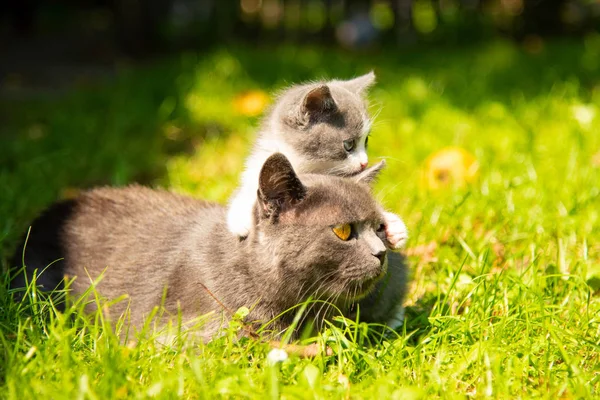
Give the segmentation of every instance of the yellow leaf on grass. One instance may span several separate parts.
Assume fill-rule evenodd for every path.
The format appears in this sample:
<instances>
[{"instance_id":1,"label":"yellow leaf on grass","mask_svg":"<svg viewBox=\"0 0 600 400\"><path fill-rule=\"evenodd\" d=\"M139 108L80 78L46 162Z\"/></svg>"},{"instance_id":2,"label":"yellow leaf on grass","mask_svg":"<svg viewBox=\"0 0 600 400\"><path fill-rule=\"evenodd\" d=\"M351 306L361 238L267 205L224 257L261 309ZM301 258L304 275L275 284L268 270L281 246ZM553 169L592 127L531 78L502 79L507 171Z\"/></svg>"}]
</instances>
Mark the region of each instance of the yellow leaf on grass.
<instances>
[{"instance_id":1,"label":"yellow leaf on grass","mask_svg":"<svg viewBox=\"0 0 600 400\"><path fill-rule=\"evenodd\" d=\"M596 168L600 168L600 151L598 152L592 156L592 166Z\"/></svg>"},{"instance_id":2,"label":"yellow leaf on grass","mask_svg":"<svg viewBox=\"0 0 600 400\"><path fill-rule=\"evenodd\" d=\"M450 187L462 187L476 180L478 176L479 164L473 155L464 149L457 147L448 147L430 155L425 162L422 175L422 181L425 187L432 190Z\"/></svg>"},{"instance_id":3,"label":"yellow leaf on grass","mask_svg":"<svg viewBox=\"0 0 600 400\"><path fill-rule=\"evenodd\" d=\"M247 116L257 116L262 113L269 102L269 97L265 92L258 90L254 90L239 94L234 100L234 107L236 111L240 114Z\"/></svg>"}]
</instances>

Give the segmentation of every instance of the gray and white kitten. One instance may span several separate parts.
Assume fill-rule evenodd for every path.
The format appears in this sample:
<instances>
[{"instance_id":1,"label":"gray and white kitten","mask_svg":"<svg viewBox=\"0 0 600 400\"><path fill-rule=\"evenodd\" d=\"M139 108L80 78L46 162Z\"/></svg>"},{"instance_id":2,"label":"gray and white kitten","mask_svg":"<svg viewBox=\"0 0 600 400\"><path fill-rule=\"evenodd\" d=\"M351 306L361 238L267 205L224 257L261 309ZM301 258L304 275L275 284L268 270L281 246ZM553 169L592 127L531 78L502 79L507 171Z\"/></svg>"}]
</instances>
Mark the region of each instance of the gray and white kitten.
<instances>
[{"instance_id":1,"label":"gray and white kitten","mask_svg":"<svg viewBox=\"0 0 600 400\"><path fill-rule=\"evenodd\" d=\"M81 296L100 275L104 274L96 289L106 299L115 299L127 294L128 300L111 305L110 312L119 315L129 306L131 323L139 328L155 306L164 305L167 316L180 314L184 322L213 311L218 316L205 325L199 335L208 339L217 333L227 310L235 310L243 306L251 308L248 320L260 322L268 321L310 297L330 301L350 317L359 303L361 320L384 323L392 320L401 313L406 284L406 269L401 254L386 251L382 229L384 218L380 206L372 196L369 183L383 166L383 162L352 178L345 178L313 174L297 175L288 160L280 153L267 158L258 176L258 191L253 202L253 221L247 239L242 241L228 231L226 224L226 209L222 206L163 191L134 186L123 188L100 188L83 193L79 197L53 205L34 221L24 251L17 249L12 265L20 265L23 253L28 279L37 271L43 271L36 282L47 290L61 286L64 276L76 277L70 288L75 296ZM293 311L276 320L273 328L278 332L288 327L294 315ZM16 275L11 284L13 288L26 286L23 273ZM349 237L340 237L334 229L349 223ZM313 311L317 325L331 314ZM89 309L95 308L95 303L89 303Z\"/></svg>"},{"instance_id":2,"label":"gray and white kitten","mask_svg":"<svg viewBox=\"0 0 600 400\"><path fill-rule=\"evenodd\" d=\"M241 237L246 237L251 227L253 200L257 189L258 175L263 163L271 154L279 152L285 155L298 173L313 173L346 176L354 175L365 169L368 163L367 148L371 124L364 97L365 92L375 81L375 74L371 72L365 75L348 81L336 80L292 86L281 93L273 108L264 121L251 154L246 162L240 186L229 204L227 223L229 231ZM404 248L408 237L408 233L404 222L396 215L389 212L385 214L388 246L394 249Z\"/></svg>"}]
</instances>

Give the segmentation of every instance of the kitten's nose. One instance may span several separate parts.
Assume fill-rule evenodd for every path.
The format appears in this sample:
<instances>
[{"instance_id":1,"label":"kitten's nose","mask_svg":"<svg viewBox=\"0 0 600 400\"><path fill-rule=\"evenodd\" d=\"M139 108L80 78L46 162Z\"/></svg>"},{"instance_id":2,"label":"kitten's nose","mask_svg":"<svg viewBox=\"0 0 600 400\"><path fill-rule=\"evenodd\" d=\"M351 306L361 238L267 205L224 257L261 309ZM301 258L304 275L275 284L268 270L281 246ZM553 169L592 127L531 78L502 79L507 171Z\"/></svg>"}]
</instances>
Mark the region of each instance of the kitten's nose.
<instances>
[{"instance_id":1,"label":"kitten's nose","mask_svg":"<svg viewBox=\"0 0 600 400\"><path fill-rule=\"evenodd\" d=\"M361 168L361 170L363 170L367 167L368 163L364 162L365 163L361 162L360 164Z\"/></svg>"},{"instance_id":2,"label":"kitten's nose","mask_svg":"<svg viewBox=\"0 0 600 400\"><path fill-rule=\"evenodd\" d=\"M381 250L374 254L372 254L380 260L380 264L383 265L385 260L386 252L385 248L384 250Z\"/></svg>"}]
</instances>

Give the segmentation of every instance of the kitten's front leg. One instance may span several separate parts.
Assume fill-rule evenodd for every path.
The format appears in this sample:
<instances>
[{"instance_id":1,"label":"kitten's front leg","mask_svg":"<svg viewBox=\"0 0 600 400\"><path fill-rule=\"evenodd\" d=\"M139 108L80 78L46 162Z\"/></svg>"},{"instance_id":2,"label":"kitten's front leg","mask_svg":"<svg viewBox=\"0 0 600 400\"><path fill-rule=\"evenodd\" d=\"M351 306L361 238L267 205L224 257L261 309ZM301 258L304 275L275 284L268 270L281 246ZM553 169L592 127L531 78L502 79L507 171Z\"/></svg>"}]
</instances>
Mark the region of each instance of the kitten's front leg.
<instances>
[{"instance_id":1,"label":"kitten's front leg","mask_svg":"<svg viewBox=\"0 0 600 400\"><path fill-rule=\"evenodd\" d=\"M389 249L396 250L400 250L404 248L408 239L408 232L407 228L405 224L401 218L395 214L390 212L384 212L384 216L385 220L387 245Z\"/></svg>"},{"instance_id":2,"label":"kitten's front leg","mask_svg":"<svg viewBox=\"0 0 600 400\"><path fill-rule=\"evenodd\" d=\"M254 203L255 190L252 195L247 195L252 190L241 188L235 195L229 206L227 216L227 225L230 232L241 238L247 237L252 226L252 211Z\"/></svg>"}]
</instances>

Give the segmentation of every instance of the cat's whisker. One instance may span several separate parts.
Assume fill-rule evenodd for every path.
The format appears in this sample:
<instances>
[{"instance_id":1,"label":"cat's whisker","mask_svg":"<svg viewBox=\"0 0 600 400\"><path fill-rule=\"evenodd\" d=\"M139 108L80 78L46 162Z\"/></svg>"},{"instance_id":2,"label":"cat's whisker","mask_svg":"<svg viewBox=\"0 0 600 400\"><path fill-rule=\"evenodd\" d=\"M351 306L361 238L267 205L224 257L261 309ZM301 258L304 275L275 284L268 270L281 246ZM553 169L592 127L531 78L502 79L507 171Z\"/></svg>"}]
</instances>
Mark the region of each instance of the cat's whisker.
<instances>
[{"instance_id":1,"label":"cat's whisker","mask_svg":"<svg viewBox=\"0 0 600 400\"><path fill-rule=\"evenodd\" d=\"M333 276L338 272L334 270L333 270L322 276L320 281L316 281L311 284L305 291L301 297L299 299L300 301L304 300L309 297L310 297L310 292L315 285L319 285L319 286L315 292L316 294L321 288L321 287L325 285L327 280Z\"/></svg>"},{"instance_id":2,"label":"cat's whisker","mask_svg":"<svg viewBox=\"0 0 600 400\"><path fill-rule=\"evenodd\" d=\"M377 120L383 109L383 105L380 105L375 112L372 113L371 120L372 122Z\"/></svg>"},{"instance_id":3,"label":"cat's whisker","mask_svg":"<svg viewBox=\"0 0 600 400\"><path fill-rule=\"evenodd\" d=\"M334 293L330 295L329 295L325 301L322 304L317 314L317 318L316 318L319 323L321 323L322 319L320 317L322 311L324 311L323 318L324 319L325 319L329 310L332 306L332 302L334 298L337 295Z\"/></svg>"},{"instance_id":4,"label":"cat's whisker","mask_svg":"<svg viewBox=\"0 0 600 400\"><path fill-rule=\"evenodd\" d=\"M378 156L380 157L376 157L380 160L387 160L385 161L391 160L396 161L398 162L406 165L406 161L399 158L390 156Z\"/></svg>"},{"instance_id":5,"label":"cat's whisker","mask_svg":"<svg viewBox=\"0 0 600 400\"><path fill-rule=\"evenodd\" d=\"M298 290L298 293L297 293L295 302L300 302L302 299L302 290L305 285L306 285L306 281L303 281Z\"/></svg>"},{"instance_id":6,"label":"cat's whisker","mask_svg":"<svg viewBox=\"0 0 600 400\"><path fill-rule=\"evenodd\" d=\"M321 298L320 291L324 288L327 283L327 279L336 274L337 271L334 270L324 275L321 280L313 283L307 290L305 296L309 298L311 289L315 284L319 285L314 292L313 297L314 301L307 309L304 315L299 322L299 326L301 326L311 313L314 308L321 302ZM318 322L318 312L315 318L315 322Z\"/></svg>"},{"instance_id":7,"label":"cat's whisker","mask_svg":"<svg viewBox=\"0 0 600 400\"><path fill-rule=\"evenodd\" d=\"M305 312L300 321L299 322L299 326L303 326L304 322L315 306L315 301L318 297L318 292L320 288L320 285L315 292L315 294L312 301L305 311ZM317 284L321 285L321 282L313 282L313 284L307 288L307 289L304 294L300 299L300 301L306 301L307 298L311 296L309 295L311 288Z\"/></svg>"},{"instance_id":8,"label":"cat's whisker","mask_svg":"<svg viewBox=\"0 0 600 400\"><path fill-rule=\"evenodd\" d=\"M321 320L320 315L323 308L327 303L326 304L326 300L323 302L322 302L317 313L316 314L315 319L315 323L318 324L319 328L321 325Z\"/></svg>"},{"instance_id":9,"label":"cat's whisker","mask_svg":"<svg viewBox=\"0 0 600 400\"><path fill-rule=\"evenodd\" d=\"M379 201L384 202L388 197L389 196L396 192L396 190L401 184L399 183L395 183L391 188L387 188L384 190L379 192L377 196L377 197Z\"/></svg>"}]
</instances>

